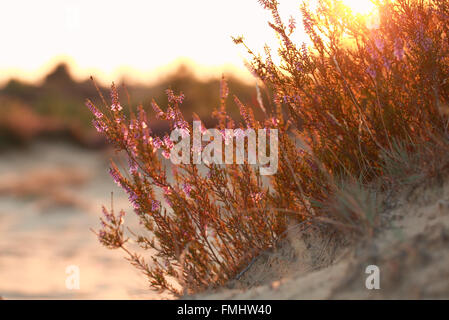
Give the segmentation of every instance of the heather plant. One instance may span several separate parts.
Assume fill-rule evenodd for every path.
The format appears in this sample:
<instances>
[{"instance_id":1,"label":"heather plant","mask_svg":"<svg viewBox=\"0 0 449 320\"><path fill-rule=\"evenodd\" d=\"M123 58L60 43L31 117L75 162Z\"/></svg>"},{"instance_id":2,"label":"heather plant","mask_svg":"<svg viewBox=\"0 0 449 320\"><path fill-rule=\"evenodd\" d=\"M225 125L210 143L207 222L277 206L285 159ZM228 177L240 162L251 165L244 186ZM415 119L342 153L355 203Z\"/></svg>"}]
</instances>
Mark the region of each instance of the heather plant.
<instances>
[{"instance_id":1,"label":"heather plant","mask_svg":"<svg viewBox=\"0 0 449 320\"><path fill-rule=\"evenodd\" d=\"M223 284L234 277L259 253L275 246L291 225L314 224L327 228L336 228L349 237L373 234L378 221L379 199L370 186L376 185L376 192L394 186L394 173L409 174L407 157L421 150L428 151L419 164L426 167L428 158L447 148L449 86L448 51L449 5L443 0L421 1L377 1L377 20L353 13L341 1L321 0L314 11L305 4L301 5L304 30L310 39L305 43L293 43L292 36L297 24L291 18L287 26L281 19L278 2L274 0L260 0L261 5L272 13L273 21L268 23L280 39L280 47L274 54L267 46L263 55L254 52L246 46L243 37L234 38L235 43L246 47L251 58L248 67L263 84L262 88L271 96L269 104L264 105L259 88L257 94L262 117L255 117L256 112L234 95L233 102L240 110L241 119L233 119L227 112L229 92L225 78L221 81L220 104L213 113L220 131L237 128L278 129L279 162L277 174L263 178L256 167L246 162L242 164L183 164L166 166L163 157L168 158L175 143L168 134L162 137L153 134L149 126L150 116L164 120L174 129L190 134L193 128L181 112L184 95L167 90L168 104L164 109L153 99L152 112L141 106L125 115L116 87L112 85L110 103L105 101L101 110L88 100L87 105L94 115L94 126L120 151L124 151L129 162L125 169L111 162L110 172L116 183L126 191L142 226L142 233L133 230L130 236L141 248L155 250L150 262L128 248L129 239L124 228L124 211L116 215L104 208L103 227L98 233L101 243L110 248L122 248L130 261L146 275L154 288L167 289L177 294L197 292L206 288ZM274 63L273 54L280 58L281 63Z\"/></svg>"}]
</instances>

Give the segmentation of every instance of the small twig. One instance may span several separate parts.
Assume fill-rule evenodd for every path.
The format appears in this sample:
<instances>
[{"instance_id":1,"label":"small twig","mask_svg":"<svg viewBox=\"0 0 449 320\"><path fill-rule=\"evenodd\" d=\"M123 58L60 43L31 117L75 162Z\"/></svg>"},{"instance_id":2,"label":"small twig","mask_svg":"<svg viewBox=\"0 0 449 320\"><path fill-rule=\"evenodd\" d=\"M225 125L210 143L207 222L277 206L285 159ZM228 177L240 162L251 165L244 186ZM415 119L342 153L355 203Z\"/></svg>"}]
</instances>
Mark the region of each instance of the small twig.
<instances>
[{"instance_id":1,"label":"small twig","mask_svg":"<svg viewBox=\"0 0 449 320\"><path fill-rule=\"evenodd\" d=\"M238 280L244 275L242 274L246 273L255 262L257 257L254 257L245 269L242 270L235 278L235 280Z\"/></svg>"}]
</instances>

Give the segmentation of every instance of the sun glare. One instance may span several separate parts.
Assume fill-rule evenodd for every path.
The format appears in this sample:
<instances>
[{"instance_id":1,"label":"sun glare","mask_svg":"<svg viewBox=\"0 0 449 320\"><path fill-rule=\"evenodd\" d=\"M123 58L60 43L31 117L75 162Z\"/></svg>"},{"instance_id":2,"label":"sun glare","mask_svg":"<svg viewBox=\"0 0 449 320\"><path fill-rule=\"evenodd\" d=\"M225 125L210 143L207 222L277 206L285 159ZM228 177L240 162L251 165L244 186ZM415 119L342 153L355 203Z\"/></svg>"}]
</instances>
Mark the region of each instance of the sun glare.
<instances>
[{"instance_id":1,"label":"sun glare","mask_svg":"<svg viewBox=\"0 0 449 320\"><path fill-rule=\"evenodd\" d=\"M342 0L343 3L351 9L354 13L359 14L367 15L372 13L376 7L374 3L370 0Z\"/></svg>"},{"instance_id":2,"label":"sun glare","mask_svg":"<svg viewBox=\"0 0 449 320\"><path fill-rule=\"evenodd\" d=\"M244 35L248 45L256 52L263 52L265 43L276 50L276 37L271 42L265 35L272 31L265 22L271 15L254 0L249 1L229 0L225 2L204 0L189 1L177 0L162 1L155 5L150 1L129 0L125 7L113 1L101 0L92 2L71 0L67 1L41 0L38 4L24 0L0 1L0 30L11 30L2 35L5 43L13 43L17 45L2 48L0 63L0 85L12 77L18 77L30 81L38 81L47 70L53 68L53 61L60 61L59 57L64 57L73 67L74 76L80 79L93 74L106 82L123 76L142 81L155 80L159 74L180 59L188 59L209 70L208 74L220 74L226 70L228 65L234 66L241 76L252 80L243 63L246 51L242 51L231 41L230 36ZM286 23L291 15L298 23L298 31L291 36L298 43L305 41L306 37L299 26L302 19L298 0L282 0L280 6L282 17ZM375 5L369 0L340 0L357 14L370 15L375 12ZM133 46L133 51L127 46L118 46L111 51L110 44L115 42L122 39ZM120 26L110 33L109 21L121 21ZM319 0L309 0L308 4L313 8ZM19 53L31 51L33 55L24 55ZM107 7L107 13L98 15L103 9ZM233 17L233 22L229 23L229 17ZM20 16L26 24L20 23ZM252 19L247 19L250 12ZM96 28L96 32L92 32L92 28ZM33 13L39 11L39 16Z\"/></svg>"}]
</instances>

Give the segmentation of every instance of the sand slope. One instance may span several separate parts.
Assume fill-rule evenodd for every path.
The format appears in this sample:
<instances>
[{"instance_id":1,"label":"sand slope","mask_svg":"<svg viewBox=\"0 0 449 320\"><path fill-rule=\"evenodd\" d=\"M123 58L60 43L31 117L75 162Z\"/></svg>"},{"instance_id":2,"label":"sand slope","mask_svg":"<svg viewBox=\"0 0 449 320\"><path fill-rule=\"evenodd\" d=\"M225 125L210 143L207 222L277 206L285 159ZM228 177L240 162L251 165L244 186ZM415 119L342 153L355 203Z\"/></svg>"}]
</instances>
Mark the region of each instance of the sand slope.
<instances>
[{"instance_id":1,"label":"sand slope","mask_svg":"<svg viewBox=\"0 0 449 320\"><path fill-rule=\"evenodd\" d=\"M193 297L197 299L432 299L449 299L449 179L440 179L409 189L396 199L394 208L382 213L387 223L375 236L352 245L346 244L336 240L330 235L323 239L314 239L310 236L291 235L285 245L275 252L269 253L258 258L241 279L230 282L229 288L203 294ZM368 290L364 284L368 276L365 272L366 267L373 264L378 266L380 271L380 290Z\"/></svg>"}]
</instances>

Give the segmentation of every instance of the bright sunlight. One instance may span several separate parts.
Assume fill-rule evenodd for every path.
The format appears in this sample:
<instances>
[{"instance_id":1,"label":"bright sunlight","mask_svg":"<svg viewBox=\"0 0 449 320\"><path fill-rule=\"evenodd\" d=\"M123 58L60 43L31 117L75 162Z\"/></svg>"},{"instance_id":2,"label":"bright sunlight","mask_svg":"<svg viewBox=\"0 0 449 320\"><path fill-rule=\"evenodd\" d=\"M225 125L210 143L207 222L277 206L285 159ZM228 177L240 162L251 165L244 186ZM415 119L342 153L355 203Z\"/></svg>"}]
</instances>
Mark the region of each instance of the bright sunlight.
<instances>
[{"instance_id":1,"label":"bright sunlight","mask_svg":"<svg viewBox=\"0 0 449 320\"><path fill-rule=\"evenodd\" d=\"M376 7L372 0L343 0L342 2L347 6L355 13L364 14L362 15L367 15L372 13Z\"/></svg>"}]
</instances>

